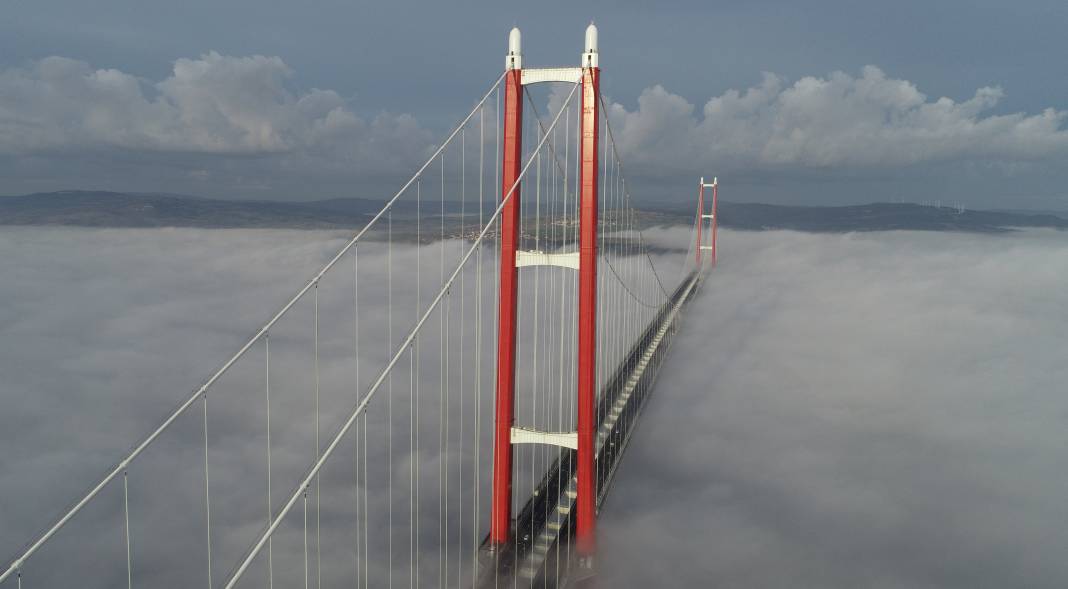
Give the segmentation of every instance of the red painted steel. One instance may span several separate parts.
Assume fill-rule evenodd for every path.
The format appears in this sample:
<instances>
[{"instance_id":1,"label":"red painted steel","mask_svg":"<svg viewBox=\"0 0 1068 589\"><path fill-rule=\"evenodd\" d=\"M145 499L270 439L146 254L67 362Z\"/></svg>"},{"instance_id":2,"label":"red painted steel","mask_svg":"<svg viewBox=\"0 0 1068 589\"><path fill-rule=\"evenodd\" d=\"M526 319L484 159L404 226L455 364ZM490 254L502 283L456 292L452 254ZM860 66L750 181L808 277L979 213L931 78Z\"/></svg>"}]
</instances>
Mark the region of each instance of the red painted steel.
<instances>
[{"instance_id":1,"label":"red painted steel","mask_svg":"<svg viewBox=\"0 0 1068 589\"><path fill-rule=\"evenodd\" d=\"M596 479L594 454L596 381L595 376L596 343L598 191L599 68L590 67L583 70L581 103L582 113L581 129L579 283L578 369L577 412L578 424L576 522L577 547L581 555L592 555L595 548L595 505Z\"/></svg>"},{"instance_id":2,"label":"red painted steel","mask_svg":"<svg viewBox=\"0 0 1068 589\"><path fill-rule=\"evenodd\" d=\"M704 203L703 199L704 189L704 179L700 179L697 218L696 243L695 249L696 253L696 263L699 269L700 268L702 253L701 247L702 245L702 235Z\"/></svg>"},{"instance_id":3,"label":"red painted steel","mask_svg":"<svg viewBox=\"0 0 1068 589\"><path fill-rule=\"evenodd\" d=\"M509 542L511 523L513 452L510 436L514 420L517 278L516 253L520 228L520 190L517 185L501 213L500 232L500 284L499 323L493 482L491 512L491 541L499 544ZM505 84L502 168L502 199L506 197L519 177L522 160L522 95L521 70L513 69L506 74Z\"/></svg>"},{"instance_id":4,"label":"red painted steel","mask_svg":"<svg viewBox=\"0 0 1068 589\"><path fill-rule=\"evenodd\" d=\"M713 185L712 220L712 266L715 267L717 260L717 240L718 218L718 180L716 180Z\"/></svg>"}]
</instances>

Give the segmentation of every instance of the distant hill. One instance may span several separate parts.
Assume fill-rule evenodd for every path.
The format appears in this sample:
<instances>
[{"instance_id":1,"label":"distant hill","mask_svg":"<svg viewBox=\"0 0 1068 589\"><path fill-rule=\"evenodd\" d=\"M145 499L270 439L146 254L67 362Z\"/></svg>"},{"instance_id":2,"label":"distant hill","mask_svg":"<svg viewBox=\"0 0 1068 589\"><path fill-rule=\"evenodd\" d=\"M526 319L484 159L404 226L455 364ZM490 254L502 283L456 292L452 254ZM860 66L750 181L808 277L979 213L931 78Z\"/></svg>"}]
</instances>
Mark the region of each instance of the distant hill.
<instances>
[{"instance_id":1,"label":"distant hill","mask_svg":"<svg viewBox=\"0 0 1068 589\"><path fill-rule=\"evenodd\" d=\"M876 203L864 205L827 207L729 203L723 202L719 208L721 226L747 230L786 229L813 232L877 231L894 230L962 231L990 233L1010 231L1014 228L1035 227L1068 229L1068 213L1064 217L1049 213L970 210L960 211L954 208L933 207L909 203Z\"/></svg>"},{"instance_id":2,"label":"distant hill","mask_svg":"<svg viewBox=\"0 0 1068 589\"><path fill-rule=\"evenodd\" d=\"M318 207L311 203L220 200L174 195L80 191L64 191L0 198L0 225L59 225L105 227L152 227L175 226L208 227L340 227L360 225L369 219L368 215L381 208L381 203L352 199L346 202L348 206L329 209Z\"/></svg>"},{"instance_id":3,"label":"distant hill","mask_svg":"<svg viewBox=\"0 0 1068 589\"><path fill-rule=\"evenodd\" d=\"M383 206L383 201L357 198L298 202L222 200L170 194L85 191L63 191L0 198L0 225L32 225L108 227L305 228L361 228ZM1068 215L1014 211L965 211L903 203L879 203L864 205L830 207L753 204L722 202L719 211L721 227L748 230L785 229L814 232L906 230L955 231L996 233L1024 227L1068 228ZM693 223L693 210L675 205L661 208L646 206L641 213L642 225ZM395 220L408 221L415 214L414 203L402 199L395 210ZM424 203L424 212L431 215L441 212L434 204ZM446 203L445 215L458 212L459 203Z\"/></svg>"}]
</instances>

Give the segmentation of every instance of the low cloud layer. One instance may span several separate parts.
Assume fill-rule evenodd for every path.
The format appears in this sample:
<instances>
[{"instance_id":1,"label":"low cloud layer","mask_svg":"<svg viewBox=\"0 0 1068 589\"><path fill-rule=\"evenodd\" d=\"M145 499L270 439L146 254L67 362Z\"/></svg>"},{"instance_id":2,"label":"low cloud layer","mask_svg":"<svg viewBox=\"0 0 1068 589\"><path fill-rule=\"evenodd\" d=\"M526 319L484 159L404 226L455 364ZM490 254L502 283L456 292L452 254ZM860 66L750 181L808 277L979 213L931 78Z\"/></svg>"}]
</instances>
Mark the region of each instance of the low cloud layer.
<instances>
[{"instance_id":1,"label":"low cloud layer","mask_svg":"<svg viewBox=\"0 0 1068 589\"><path fill-rule=\"evenodd\" d=\"M598 523L604 583L625 586L814 587L1060 587L1068 577L1064 453L1068 405L1060 391L1068 376L1061 352L1067 327L1058 297L1068 286L1068 240L1054 231L997 236L903 232L844 235L721 231L720 263L694 301ZM0 313L0 399L8 409L0 414L0 558L9 557L197 383L343 242L340 233L299 231L97 230L18 228L1 231L4 308ZM200 585L204 579L203 441L199 411L193 411L129 470L135 583L156 586ZM241 555L264 519L264 350L258 345L214 390L209 404L216 583ZM403 370L393 385L396 579L408 582L408 468L420 467L424 582L436 582L440 451L437 374L443 348L453 364L474 338L441 347L434 320L420 360L431 379L421 391L422 453L408 456L411 389ZM280 501L313 455L311 305L306 300L271 334L275 501ZM121 485L115 485L25 567L26 580L63 585L88 576L108 586L124 582ZM347 260L322 283L321 367L325 431L332 431L354 400L351 269ZM354 573L352 438L347 438L323 479L323 586L345 583ZM471 485L489 480L472 469L473 442L450 442L453 473L451 547L482 537L487 512L473 513ZM386 511L385 396L373 407L370 510L383 518ZM299 506L273 545L278 581L299 585L302 542ZM383 330L382 279L361 288L364 334ZM361 348L365 385L385 358L380 337ZM384 520L374 523L373 580L385 575ZM439 244L424 246L424 290L433 287ZM368 245L361 255L362 272L381 272L385 253ZM470 372L463 387L457 379L451 406L473 403ZM401 286L393 312L410 322L411 291ZM650 242L675 245L686 231L648 231ZM455 411L452 431L473 435L471 412ZM398 245L392 262L411 266L414 248ZM466 312L452 299L449 317L473 313L470 279ZM519 486L534 475L527 455L520 460ZM481 402L487 419L492 373L487 371ZM263 560L254 563L249 587L262 581ZM667 281L677 274L666 259L657 262ZM487 258L484 287L491 290L494 265ZM482 464L490 460L483 427Z\"/></svg>"},{"instance_id":2,"label":"low cloud layer","mask_svg":"<svg viewBox=\"0 0 1068 589\"><path fill-rule=\"evenodd\" d=\"M1064 344L1068 323L1059 300L1068 283L1068 240L1057 232L1031 232L1001 237L905 232L841 235L727 231L720 234L720 262L687 312L686 321L600 520L605 584L627 587L674 586L843 588L1061 587L1068 578L1065 490L1066 419Z\"/></svg>"},{"instance_id":3,"label":"low cloud layer","mask_svg":"<svg viewBox=\"0 0 1068 589\"><path fill-rule=\"evenodd\" d=\"M0 561L6 566L31 539L192 392L340 248L347 234L313 231L160 229L152 230L100 230L20 227L0 230L0 273L12 278L0 288L5 304L0 311L0 401L9 407L0 417ZM447 567L447 587L471 575L474 548L487 530L492 421L495 264L491 248L472 258L418 338L371 403L358 441L349 433L322 473L323 586L350 585L355 566L368 570L354 554L357 530L369 530L370 586L385 585L390 575L406 582L413 566L431 580ZM364 395L440 286L442 265L451 270L470 244L453 240L422 245L368 240L359 244L359 295L354 297L354 249L270 330L270 410L268 414L266 346L261 338L209 391L208 432L215 580L229 572L257 536L266 517L267 419L271 424L273 508L277 511L315 457L315 386L320 388L321 441L324 447L355 405L357 390ZM197 402L129 467L130 517L134 582L150 586L201 585L206 574L203 407ZM573 355L559 348L571 349L576 299L560 304L565 292L575 293L575 273L531 270L519 300L522 355L518 362L517 413L518 423L564 431L573 424ZM23 567L26 582L65 587L90 574L108 587L125 579L122 486L119 478ZM301 504L283 524L272 546L277 581L299 586L303 554ZM528 495L554 453L553 448L527 446L516 451L516 497ZM253 566L247 586L265 585L263 558ZM643 265L614 257L614 267L624 278ZM354 471L356 443L365 447L359 492ZM623 292L602 284L604 300L620 301ZM316 349L314 308L321 310ZM409 526L411 510L417 503L416 526ZM312 552L320 536L312 523ZM408 558L413 543L419 556L417 563Z\"/></svg>"}]
</instances>

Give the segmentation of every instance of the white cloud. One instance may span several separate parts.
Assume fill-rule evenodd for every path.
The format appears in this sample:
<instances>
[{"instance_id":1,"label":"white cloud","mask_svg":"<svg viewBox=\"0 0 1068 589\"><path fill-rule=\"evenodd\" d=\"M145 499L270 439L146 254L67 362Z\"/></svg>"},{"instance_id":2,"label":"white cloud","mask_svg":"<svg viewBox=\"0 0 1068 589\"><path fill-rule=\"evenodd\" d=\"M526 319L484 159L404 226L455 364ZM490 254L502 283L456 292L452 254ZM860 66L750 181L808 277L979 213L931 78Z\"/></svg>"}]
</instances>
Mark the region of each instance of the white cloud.
<instances>
[{"instance_id":1,"label":"white cloud","mask_svg":"<svg viewBox=\"0 0 1068 589\"><path fill-rule=\"evenodd\" d=\"M628 161L644 164L648 168L702 167L710 162L735 169L789 166L808 167L889 167L931 162L975 159L1016 161L1059 157L1068 153L1068 132L1062 128L1067 113L1050 108L1038 114L989 114L1004 95L999 87L978 88L974 96L961 102L944 97L932 101L909 81L891 78L875 66L866 66L857 77L838 71L826 77L807 76L791 84L777 75L765 74L761 83L744 91L731 90L709 100L699 112L692 103L658 85L643 91L633 112L618 104L609 106L609 115Z\"/></svg>"},{"instance_id":2,"label":"white cloud","mask_svg":"<svg viewBox=\"0 0 1068 589\"><path fill-rule=\"evenodd\" d=\"M350 237L347 233L311 231L167 229L136 230L19 227L0 229L0 274L13 278L0 284L0 373L4 374L0 397L0 488L0 566L119 457L228 357ZM488 250L470 261L415 344L420 363L416 391L407 356L369 406L369 481L371 586L385 586L389 556L384 531L394 516L396 578L407 578L409 561L399 550L408 548L409 463L419 458L424 579L437 579L439 500L449 513L452 578L459 562L469 574L473 545L487 529L490 469L473 470L475 435L479 435L478 465L492 463L493 370L495 259ZM318 357L323 444L330 438L355 404L355 325L360 324L359 389L365 393L393 350L440 287L440 268L453 269L470 243L452 240L415 247L411 243L364 240L323 277L317 289L298 302L270 331L274 501L281 501L314 459L313 353ZM203 436L200 406L195 406L130 466L131 527L135 539L134 578L146 586L183 587L203 583ZM214 560L218 576L231 569L258 533L265 513L265 349L260 341L209 390ZM25 566L26 577L44 586L68 587L97 566L99 582L110 587L124 579L122 535L110 535L122 514L114 500L121 488L113 485ZM322 472L324 587L351 583L353 560L354 447L350 435ZM556 419L556 430L572 417L551 361L542 356L538 363L520 359L516 410L519 419ZM278 585L299 585L302 549L299 507L272 546ZM560 296L563 275L541 275L521 292L520 309L533 309L533 294ZM554 449L517 449L516 470L527 474ZM566 323L546 322L541 308L541 343L553 342ZM538 313L527 313L519 321L528 347ZM420 416L420 452L411 455L410 423ZM450 488L440 500L439 461L449 469ZM516 476L516 496L530 495L531 476ZM451 409L442 449L440 401ZM359 317L352 273L359 252ZM574 298L559 311L574 326ZM255 565L249 585L259 587L263 566ZM476 385L476 352L483 352L480 386ZM618 259L616 268L624 277L634 266ZM481 402L482 425L474 427L475 402ZM608 286L603 292L607 301L622 293ZM315 307L319 308L318 349L315 345ZM478 482L481 500L469 491ZM419 262L422 278L411 270ZM480 510L477 534L473 517Z\"/></svg>"},{"instance_id":3,"label":"white cloud","mask_svg":"<svg viewBox=\"0 0 1068 589\"><path fill-rule=\"evenodd\" d=\"M369 121L354 114L335 91L315 89L297 93L286 85L293 72L279 57L233 57L210 52L195 59L177 59L170 77L155 83L115 69L94 69L85 62L59 57L50 57L0 72L0 153L19 155L106 149L157 152L178 152L244 156L287 154L305 164L330 165L334 162L376 172L419 157L431 142L431 136L409 116L382 114Z\"/></svg>"},{"instance_id":4,"label":"white cloud","mask_svg":"<svg viewBox=\"0 0 1068 589\"><path fill-rule=\"evenodd\" d=\"M65 152L98 148L239 155L298 154L305 164L314 159L343 159L367 169L425 152L433 137L410 116L383 114L368 121L354 114L335 91L316 89L297 93L286 85L293 72L280 57L231 57L209 52L196 59L176 59L171 76L155 83L115 69L93 69L88 63L56 56L0 72L0 153L15 154ZM907 80L890 78L875 66L867 66L856 77L838 71L826 77L804 77L791 84L771 73L757 86L712 97L701 109L659 85L643 90L634 112L615 102L608 111L629 162L670 166L693 165L712 160L743 166L893 166L954 159L1034 160L1068 153L1068 133L1061 128L1067 113L1050 108L1038 114L988 115L1004 95L999 87L983 87L967 100L929 99Z\"/></svg>"},{"instance_id":5,"label":"white cloud","mask_svg":"<svg viewBox=\"0 0 1068 589\"><path fill-rule=\"evenodd\" d=\"M1068 241L1058 232L1028 232L1005 236L903 232L843 235L726 231L721 234L721 261L694 301L598 524L605 583L618 586L827 587L1062 587L1068 572L1063 556L1068 537L1063 524L1065 379L1062 345L1068 325L1059 296L1068 286ZM11 228L0 231L3 306L0 310L0 402L0 498L0 558L11 555L243 341L347 236L332 232ZM134 579L152 587L202 584L203 535L202 431L199 411L192 411L130 468ZM215 567L223 577L264 522L264 348L256 347L219 383L210 401ZM314 452L312 402L312 304L307 299L271 331L275 500L290 490ZM70 586L89 573L106 585L125 583L123 563L121 485L112 486L24 569L40 586ZM332 432L354 402L352 260L344 260L320 285L323 432ZM426 579L436 579L440 349L454 362L464 345L441 346L435 318L422 355L423 488ZM352 438L348 438L326 472L323 488L324 587L352 581ZM368 242L361 251L362 380L366 384L384 363L385 267L412 267L414 247ZM401 372L393 389L397 555L408 546L407 514L410 379ZM273 546L279 584L298 585L303 556L299 506ZM385 431L373 431L371 513L387 517ZM395 291L396 338L412 321L411 275ZM436 287L440 243L422 250L424 305ZM474 512L466 468L450 498L468 519ZM492 362L483 362L482 418L492 417ZM483 470L479 534L464 526L465 550L485 532L487 471ZM466 280L466 308L452 298L451 317L471 316L477 280ZM649 231L650 242L675 245L689 235L685 229ZM483 303L492 310L494 258L486 256ZM379 520L371 555L382 574L385 524ZM666 281L677 275L672 253L656 260ZM472 402L471 388L456 383L452 399ZM489 462L488 422L483 421L482 465ZM385 395L372 410L372 422L383 423ZM396 578L407 579L407 557L399 557ZM443 252L456 257L464 248L454 241ZM527 461L516 486L530 479Z\"/></svg>"},{"instance_id":6,"label":"white cloud","mask_svg":"<svg viewBox=\"0 0 1068 589\"><path fill-rule=\"evenodd\" d=\"M1066 400L1062 384L1068 375L1061 353L1068 319L1056 309L1068 275L1068 240L1058 231L1031 231L1005 236L902 232L839 235L725 231L720 234L720 262L693 303L599 521L605 585L625 587L850 587L913 588L998 586L1061 587L1068 576L1063 498Z\"/></svg>"},{"instance_id":7,"label":"white cloud","mask_svg":"<svg viewBox=\"0 0 1068 589\"><path fill-rule=\"evenodd\" d=\"M296 198L333 196L391 189L426 158L442 130L429 131L411 115L386 113L361 117L335 90L296 90L290 82L293 72L281 58L264 56L235 57L209 52L199 57L176 59L170 76L152 81L117 69L96 69L86 62L52 56L0 71L0 172L7 180L6 193L73 188L256 195ZM1068 156L1068 132L1063 129L1066 112L1051 108L1036 114L993 114L1003 94L997 87L981 88L968 100L930 99L909 81L891 78L872 65L855 76L840 72L790 82L768 73L761 83L743 91L730 90L698 106L658 85L642 91L635 111L613 102L608 113L633 180L663 179L714 167L717 172L803 170L824 178L842 174L877 177L887 170L918 164L963 163L1000 178L1024 166L1046 165L1041 171L1056 175L1055 163ZM1034 172L1027 179L1036 195L1061 184ZM563 96L557 88L550 98L550 106L558 106Z\"/></svg>"}]
</instances>

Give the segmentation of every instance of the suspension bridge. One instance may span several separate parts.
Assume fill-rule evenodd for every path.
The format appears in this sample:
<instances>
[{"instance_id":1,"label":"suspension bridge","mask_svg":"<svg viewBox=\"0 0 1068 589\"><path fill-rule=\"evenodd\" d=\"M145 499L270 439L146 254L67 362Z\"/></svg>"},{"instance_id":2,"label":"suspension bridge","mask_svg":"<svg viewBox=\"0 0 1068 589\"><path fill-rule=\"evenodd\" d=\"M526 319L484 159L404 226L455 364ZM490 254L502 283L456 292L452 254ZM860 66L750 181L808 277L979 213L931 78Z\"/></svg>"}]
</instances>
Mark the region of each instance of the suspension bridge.
<instances>
[{"instance_id":1,"label":"suspension bridge","mask_svg":"<svg viewBox=\"0 0 1068 589\"><path fill-rule=\"evenodd\" d=\"M0 586L261 586L390 586L553 587L580 586L596 577L597 517L678 329L683 311L716 261L718 180L697 182L697 208L685 249L653 244L632 200L601 92L597 28L590 24L578 67L524 68L519 29L510 32L504 71L398 192L227 359L49 525L24 545L0 574ZM551 87L549 112L541 116L531 91Z\"/></svg>"}]
</instances>

